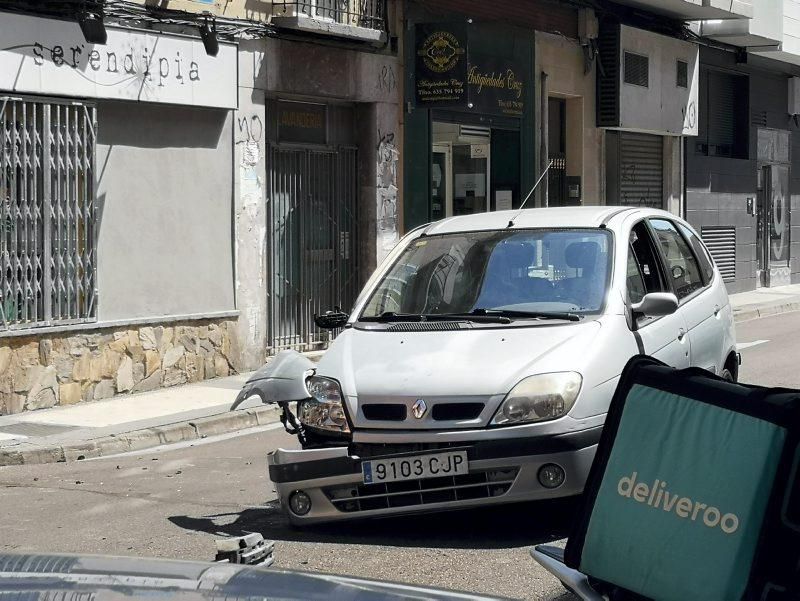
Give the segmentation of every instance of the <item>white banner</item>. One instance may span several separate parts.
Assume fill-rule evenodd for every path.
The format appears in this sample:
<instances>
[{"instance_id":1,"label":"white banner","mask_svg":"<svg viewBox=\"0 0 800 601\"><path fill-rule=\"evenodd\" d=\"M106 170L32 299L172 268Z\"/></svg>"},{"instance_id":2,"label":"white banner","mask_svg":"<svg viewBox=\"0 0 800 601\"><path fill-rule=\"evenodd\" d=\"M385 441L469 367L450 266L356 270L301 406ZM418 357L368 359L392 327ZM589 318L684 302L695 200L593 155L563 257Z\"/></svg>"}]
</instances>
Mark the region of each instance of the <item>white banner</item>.
<instances>
[{"instance_id":1,"label":"white banner","mask_svg":"<svg viewBox=\"0 0 800 601\"><path fill-rule=\"evenodd\" d=\"M107 27L108 39L106 46L86 43L78 23L0 12L0 94L12 92L73 97L113 99L223 108L237 108L237 46L220 42L218 56L207 56L201 39L173 35Z\"/></svg>"}]
</instances>

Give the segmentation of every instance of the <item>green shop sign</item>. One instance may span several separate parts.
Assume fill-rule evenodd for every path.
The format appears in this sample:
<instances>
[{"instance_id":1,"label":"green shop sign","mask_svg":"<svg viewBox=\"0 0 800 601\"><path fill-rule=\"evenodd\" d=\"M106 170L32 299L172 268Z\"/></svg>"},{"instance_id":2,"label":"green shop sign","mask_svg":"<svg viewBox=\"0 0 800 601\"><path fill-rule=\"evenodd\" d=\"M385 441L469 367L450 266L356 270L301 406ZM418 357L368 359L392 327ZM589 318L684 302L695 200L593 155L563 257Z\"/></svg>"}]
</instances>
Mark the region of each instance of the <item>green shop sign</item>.
<instances>
[{"instance_id":1,"label":"green shop sign","mask_svg":"<svg viewBox=\"0 0 800 601\"><path fill-rule=\"evenodd\" d=\"M415 77L415 103L418 108L445 108L469 110L478 113L522 117L524 110L525 85L529 85L525 71L516 59L475 52L470 49L468 24L417 24L415 31L416 44Z\"/></svg>"}]
</instances>

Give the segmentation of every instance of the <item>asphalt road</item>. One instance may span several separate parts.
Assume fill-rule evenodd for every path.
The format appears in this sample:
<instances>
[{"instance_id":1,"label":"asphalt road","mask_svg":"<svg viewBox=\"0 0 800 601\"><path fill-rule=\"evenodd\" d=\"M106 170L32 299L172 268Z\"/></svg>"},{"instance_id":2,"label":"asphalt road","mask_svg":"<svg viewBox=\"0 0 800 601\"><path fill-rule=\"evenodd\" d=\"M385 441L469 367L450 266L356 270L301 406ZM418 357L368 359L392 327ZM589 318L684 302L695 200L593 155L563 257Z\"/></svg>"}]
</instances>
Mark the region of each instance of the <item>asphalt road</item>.
<instances>
[{"instance_id":1,"label":"asphalt road","mask_svg":"<svg viewBox=\"0 0 800 601\"><path fill-rule=\"evenodd\" d=\"M213 559L215 538L255 531L276 542L276 566L388 579L516 598L562 600L571 599L554 579L531 560L527 550L536 543L563 539L570 526L575 503L537 503L501 508L298 530L291 528L277 509L265 466L266 450L294 444L293 439L277 428L232 438L208 440L196 445L76 463L0 468L3 508L0 518L0 550L70 552L155 556L191 559ZM736 334L741 344L762 341L743 350L742 382L800 387L800 371L796 367L800 312L739 324Z\"/></svg>"}]
</instances>

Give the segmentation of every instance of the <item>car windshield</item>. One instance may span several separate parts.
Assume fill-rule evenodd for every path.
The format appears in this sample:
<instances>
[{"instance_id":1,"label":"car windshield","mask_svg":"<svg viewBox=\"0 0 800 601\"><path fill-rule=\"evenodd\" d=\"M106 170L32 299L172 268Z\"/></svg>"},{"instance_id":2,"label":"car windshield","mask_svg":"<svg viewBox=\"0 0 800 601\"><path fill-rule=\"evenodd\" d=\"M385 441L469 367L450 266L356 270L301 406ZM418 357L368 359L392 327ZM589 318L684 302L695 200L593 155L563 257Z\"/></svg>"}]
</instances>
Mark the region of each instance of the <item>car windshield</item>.
<instances>
[{"instance_id":1,"label":"car windshield","mask_svg":"<svg viewBox=\"0 0 800 601\"><path fill-rule=\"evenodd\" d=\"M392 313L422 315L464 314L483 311L547 313L595 313L601 310L604 302L608 279L612 240L610 233L603 229L536 229L520 231L465 232L421 237L411 242L371 295L361 317L369 319Z\"/></svg>"}]
</instances>

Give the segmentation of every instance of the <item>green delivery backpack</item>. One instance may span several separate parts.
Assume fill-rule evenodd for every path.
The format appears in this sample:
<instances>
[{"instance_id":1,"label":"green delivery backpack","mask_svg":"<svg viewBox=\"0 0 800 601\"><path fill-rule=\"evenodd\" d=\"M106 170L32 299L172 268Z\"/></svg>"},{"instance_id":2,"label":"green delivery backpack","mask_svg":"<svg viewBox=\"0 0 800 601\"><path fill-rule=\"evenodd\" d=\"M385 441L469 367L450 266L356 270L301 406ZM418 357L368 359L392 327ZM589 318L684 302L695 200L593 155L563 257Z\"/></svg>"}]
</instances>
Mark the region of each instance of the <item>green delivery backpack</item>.
<instances>
[{"instance_id":1,"label":"green delivery backpack","mask_svg":"<svg viewBox=\"0 0 800 601\"><path fill-rule=\"evenodd\" d=\"M583 506L565 549L565 564L586 574L599 590L614 591L608 596L681 601L699 599L705 601L752 600L779 601L800 599L800 479L798 472L800 432L800 391L756 387L729 383L699 368L675 370L650 357L638 356L628 362L615 393L585 490Z\"/></svg>"}]
</instances>

